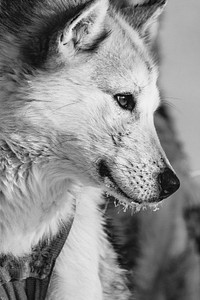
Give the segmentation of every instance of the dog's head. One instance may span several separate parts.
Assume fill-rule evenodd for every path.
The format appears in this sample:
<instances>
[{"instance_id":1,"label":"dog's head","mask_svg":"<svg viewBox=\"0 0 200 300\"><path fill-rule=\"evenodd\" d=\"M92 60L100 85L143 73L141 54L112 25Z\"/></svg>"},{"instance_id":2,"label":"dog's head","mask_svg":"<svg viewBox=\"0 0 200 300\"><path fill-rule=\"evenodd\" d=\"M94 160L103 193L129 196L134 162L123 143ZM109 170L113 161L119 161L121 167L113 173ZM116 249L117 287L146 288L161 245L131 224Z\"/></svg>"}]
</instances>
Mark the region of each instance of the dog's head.
<instances>
[{"instance_id":1,"label":"dog's head","mask_svg":"<svg viewBox=\"0 0 200 300\"><path fill-rule=\"evenodd\" d=\"M1 119L2 137L19 156L31 156L34 164L34 157L44 157L56 174L89 184L100 186L109 193L127 203L143 203L156 202L167 197L178 189L179 182L161 147L154 127L153 116L159 105L159 94L157 86L157 69L148 49L148 42L150 38L150 26L161 11L165 1L158 0L124 9L123 13L117 12L106 0L82 1L58 1L25 1L10 5L10 1L3 0L1 4L0 36L2 53L0 58L1 74Z\"/></svg>"}]
</instances>

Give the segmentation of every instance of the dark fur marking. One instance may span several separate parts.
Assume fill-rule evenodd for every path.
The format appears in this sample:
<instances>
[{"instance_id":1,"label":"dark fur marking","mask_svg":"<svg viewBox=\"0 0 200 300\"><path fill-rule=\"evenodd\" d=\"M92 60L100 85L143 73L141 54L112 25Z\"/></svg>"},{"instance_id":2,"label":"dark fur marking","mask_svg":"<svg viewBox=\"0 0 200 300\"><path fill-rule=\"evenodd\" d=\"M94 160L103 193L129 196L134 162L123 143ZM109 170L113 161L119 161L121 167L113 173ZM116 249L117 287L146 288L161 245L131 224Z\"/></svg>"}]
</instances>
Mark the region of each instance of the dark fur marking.
<instances>
[{"instance_id":1,"label":"dark fur marking","mask_svg":"<svg viewBox=\"0 0 200 300\"><path fill-rule=\"evenodd\" d=\"M74 7L69 7L69 3L65 3L61 0L57 3L44 0L39 1L35 0L31 0L17 1L16 4L12 1L4 0L1 2L0 23L0 38L7 32L14 36L20 50L20 58L24 64L34 69L43 68L48 57L49 57L57 51L57 41L59 36L70 21L80 14L80 12L90 5L91 1L77 5Z\"/></svg>"},{"instance_id":2,"label":"dark fur marking","mask_svg":"<svg viewBox=\"0 0 200 300\"><path fill-rule=\"evenodd\" d=\"M110 31L103 30L93 41L92 43L87 45L87 46L82 49L81 50L81 51L86 52L93 52L97 51L100 46L104 40L106 40L110 34Z\"/></svg>"}]
</instances>

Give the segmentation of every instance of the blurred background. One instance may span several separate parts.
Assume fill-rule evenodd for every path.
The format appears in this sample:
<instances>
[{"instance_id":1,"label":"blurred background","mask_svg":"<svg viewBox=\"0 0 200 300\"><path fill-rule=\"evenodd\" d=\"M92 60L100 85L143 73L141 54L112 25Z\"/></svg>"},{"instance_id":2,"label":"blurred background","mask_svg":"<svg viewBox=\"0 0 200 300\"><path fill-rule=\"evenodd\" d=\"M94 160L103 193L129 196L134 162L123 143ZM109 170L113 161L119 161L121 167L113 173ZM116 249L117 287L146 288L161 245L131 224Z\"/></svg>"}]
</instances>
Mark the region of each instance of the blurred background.
<instances>
[{"instance_id":1,"label":"blurred background","mask_svg":"<svg viewBox=\"0 0 200 300\"><path fill-rule=\"evenodd\" d=\"M165 13L161 23L160 36L159 35L162 55L160 74L160 85L164 92L164 99L168 102L171 107L171 111L175 119L177 131L185 151L189 158L192 173L197 176L196 178L200 184L200 96L200 11L200 1L196 0L169 0L165 9Z\"/></svg>"}]
</instances>

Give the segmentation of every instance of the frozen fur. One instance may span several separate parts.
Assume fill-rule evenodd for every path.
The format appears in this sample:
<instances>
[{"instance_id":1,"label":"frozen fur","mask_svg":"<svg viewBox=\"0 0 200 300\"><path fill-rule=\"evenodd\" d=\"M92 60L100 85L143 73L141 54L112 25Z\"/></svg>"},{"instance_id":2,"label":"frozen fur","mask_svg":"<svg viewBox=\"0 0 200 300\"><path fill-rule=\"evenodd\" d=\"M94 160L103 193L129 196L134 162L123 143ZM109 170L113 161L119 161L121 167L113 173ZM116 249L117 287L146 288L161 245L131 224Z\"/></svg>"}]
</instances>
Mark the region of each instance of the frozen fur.
<instances>
[{"instance_id":1,"label":"frozen fur","mask_svg":"<svg viewBox=\"0 0 200 300\"><path fill-rule=\"evenodd\" d=\"M17 257L30 253L33 246L43 239L52 237L59 231L61 221L67 222L76 204L76 210L74 222L65 245L57 261L48 293L47 299L56 300L128 299L130 295L125 283L124 273L116 264L116 256L109 243L103 229L103 218L98 207L103 201L101 197L102 191L106 191L116 197L127 206L144 206L163 198L159 178L166 168L173 171L160 145L153 123L153 114L159 104L159 92L156 84L157 78L157 69L148 49L144 36L151 23L151 18L155 19L155 11L161 11L165 1L156 1L156 8L152 10L153 2L149 1L150 13L140 19L140 23L129 22L129 17L118 12L105 0L89 1L58 1L37 0L14 2L7 0L0 0L0 7L0 152L0 253L6 254L10 253ZM128 95L132 97L127 107L118 101L118 95ZM140 7L147 10L148 4ZM136 9L135 14L143 13Z\"/></svg>"}]
</instances>

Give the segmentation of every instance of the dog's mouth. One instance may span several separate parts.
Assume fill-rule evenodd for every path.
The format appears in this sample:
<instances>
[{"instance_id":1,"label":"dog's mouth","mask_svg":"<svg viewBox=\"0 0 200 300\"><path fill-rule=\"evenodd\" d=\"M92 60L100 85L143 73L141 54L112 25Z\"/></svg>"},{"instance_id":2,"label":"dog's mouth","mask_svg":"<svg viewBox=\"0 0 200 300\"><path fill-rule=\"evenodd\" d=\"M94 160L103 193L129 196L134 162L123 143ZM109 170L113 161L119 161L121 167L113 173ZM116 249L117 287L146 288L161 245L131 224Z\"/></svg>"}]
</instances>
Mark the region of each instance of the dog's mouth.
<instances>
[{"instance_id":1,"label":"dog's mouth","mask_svg":"<svg viewBox=\"0 0 200 300\"><path fill-rule=\"evenodd\" d=\"M111 172L108 167L104 161L101 161L99 165L99 173L102 179L103 177L105 185L105 186L122 197L128 199L129 201L133 201L132 200L119 186L114 179L111 173Z\"/></svg>"},{"instance_id":2,"label":"dog's mouth","mask_svg":"<svg viewBox=\"0 0 200 300\"><path fill-rule=\"evenodd\" d=\"M131 197L121 188L112 175L112 174L109 168L106 163L102 160L98 165L99 169L99 174L104 183L105 195L105 197L117 200L118 201L114 201L116 205L121 204L124 208L125 211L128 207L136 211L138 211L142 208L153 206L153 209L157 208L157 204L150 203L146 201L142 202L135 198Z\"/></svg>"}]
</instances>

